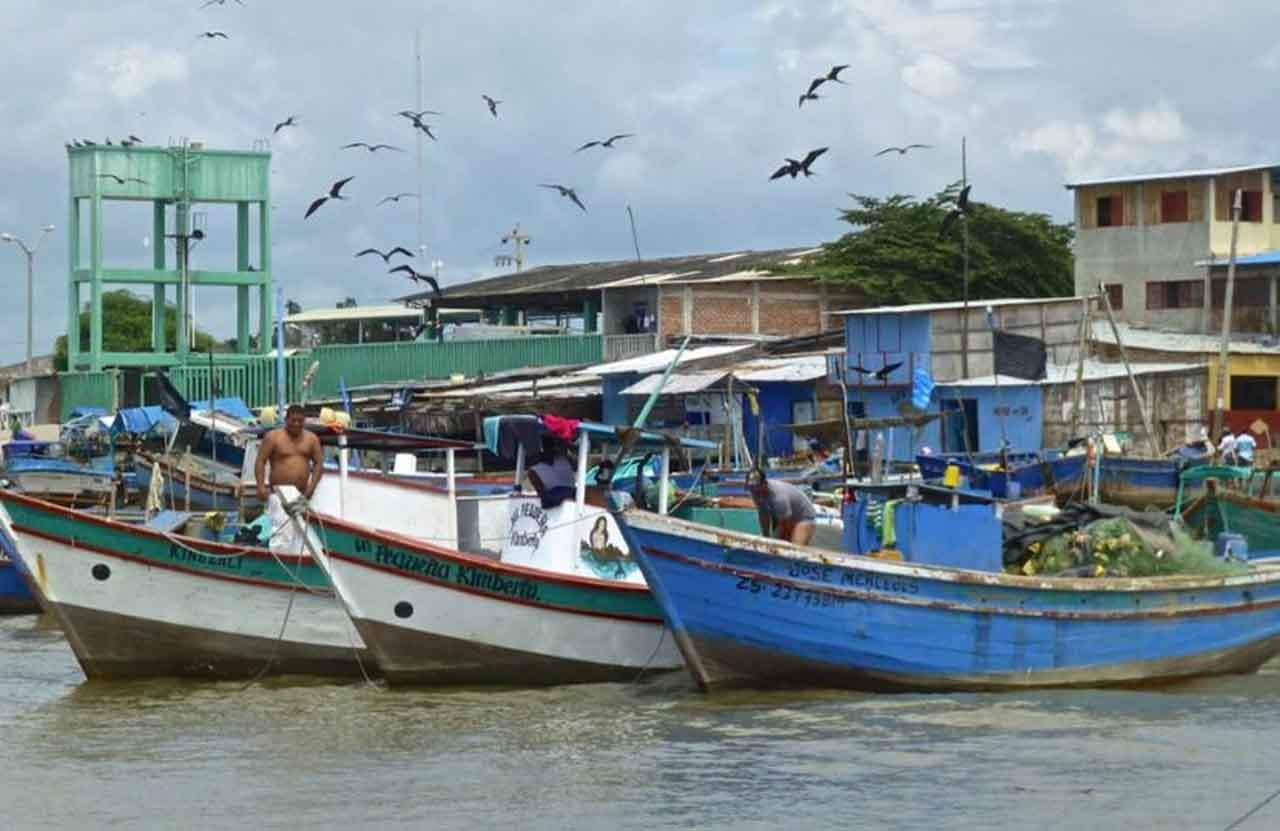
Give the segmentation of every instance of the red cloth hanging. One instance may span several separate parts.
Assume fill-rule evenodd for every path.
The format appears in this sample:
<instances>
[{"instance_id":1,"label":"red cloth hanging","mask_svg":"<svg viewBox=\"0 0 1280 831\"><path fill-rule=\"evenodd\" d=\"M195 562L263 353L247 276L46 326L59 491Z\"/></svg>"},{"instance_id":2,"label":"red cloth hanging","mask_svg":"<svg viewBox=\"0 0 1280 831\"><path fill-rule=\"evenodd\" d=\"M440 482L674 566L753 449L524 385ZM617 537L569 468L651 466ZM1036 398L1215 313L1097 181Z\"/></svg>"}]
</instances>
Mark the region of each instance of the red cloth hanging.
<instances>
[{"instance_id":1,"label":"red cloth hanging","mask_svg":"<svg viewBox=\"0 0 1280 831\"><path fill-rule=\"evenodd\" d=\"M566 442L571 442L576 438L581 420L564 418L555 415L547 414L542 416L542 422L547 431L556 437Z\"/></svg>"}]
</instances>

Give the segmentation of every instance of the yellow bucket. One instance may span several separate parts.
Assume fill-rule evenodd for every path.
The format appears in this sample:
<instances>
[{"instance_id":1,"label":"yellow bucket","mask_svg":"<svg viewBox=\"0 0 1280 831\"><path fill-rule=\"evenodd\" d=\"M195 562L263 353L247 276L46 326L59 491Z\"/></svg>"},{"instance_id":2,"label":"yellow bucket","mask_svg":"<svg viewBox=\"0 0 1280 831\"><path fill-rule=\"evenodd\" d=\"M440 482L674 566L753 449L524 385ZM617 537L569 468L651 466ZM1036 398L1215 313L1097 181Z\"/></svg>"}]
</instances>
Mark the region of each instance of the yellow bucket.
<instances>
[{"instance_id":1,"label":"yellow bucket","mask_svg":"<svg viewBox=\"0 0 1280 831\"><path fill-rule=\"evenodd\" d=\"M960 468L956 465L952 464L945 467L944 474L942 481L945 487L954 488L958 487L960 483Z\"/></svg>"}]
</instances>

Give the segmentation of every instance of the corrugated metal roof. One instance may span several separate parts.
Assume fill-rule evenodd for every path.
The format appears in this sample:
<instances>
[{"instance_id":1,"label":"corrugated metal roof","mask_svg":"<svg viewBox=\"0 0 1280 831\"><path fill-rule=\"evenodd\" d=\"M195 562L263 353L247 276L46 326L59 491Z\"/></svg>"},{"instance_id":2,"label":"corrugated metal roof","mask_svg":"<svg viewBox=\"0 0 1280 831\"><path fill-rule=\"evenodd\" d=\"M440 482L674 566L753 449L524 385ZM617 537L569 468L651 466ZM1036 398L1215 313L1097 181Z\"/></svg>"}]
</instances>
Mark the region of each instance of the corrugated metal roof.
<instances>
[{"instance_id":1,"label":"corrugated metal roof","mask_svg":"<svg viewBox=\"0 0 1280 831\"><path fill-rule=\"evenodd\" d=\"M1242 256L1237 256L1236 261L1237 266L1243 267L1273 265L1280 264L1280 250L1270 250ZM1201 260L1195 262L1196 267L1212 266L1226 268L1229 264L1229 258L1225 257L1221 258L1213 257Z\"/></svg>"},{"instance_id":2,"label":"corrugated metal roof","mask_svg":"<svg viewBox=\"0 0 1280 831\"><path fill-rule=\"evenodd\" d=\"M677 349L668 349L663 351L594 366L581 370L580 374L602 376L633 373L647 373L665 370L677 353ZM681 365L691 361L707 359L730 354L751 348L753 344L723 344L686 349L677 365Z\"/></svg>"},{"instance_id":3,"label":"corrugated metal roof","mask_svg":"<svg viewBox=\"0 0 1280 831\"><path fill-rule=\"evenodd\" d=\"M345 308L314 309L287 316L284 321L289 324L305 324L327 322L408 318L422 318L422 310L410 308L403 305L381 305L377 306L360 306Z\"/></svg>"},{"instance_id":4,"label":"corrugated metal roof","mask_svg":"<svg viewBox=\"0 0 1280 831\"><path fill-rule=\"evenodd\" d=\"M830 312L834 315L861 315L895 313L916 313L964 309L965 303L957 301L865 308ZM1075 302L1080 303L1084 298L1079 296L1067 297L1019 298L972 300L967 304L972 309L980 310L988 306L997 307L1021 305Z\"/></svg>"},{"instance_id":5,"label":"corrugated metal roof","mask_svg":"<svg viewBox=\"0 0 1280 831\"><path fill-rule=\"evenodd\" d=\"M1196 354L1218 354L1221 344L1221 337L1194 333L1168 332L1135 327L1119 322L1117 327L1127 348ZM1234 335L1229 342L1229 352L1233 354L1261 354L1280 355L1280 338ZM1103 343L1116 344L1116 339L1107 321L1094 321L1092 325L1092 340Z\"/></svg>"},{"instance_id":6,"label":"corrugated metal roof","mask_svg":"<svg viewBox=\"0 0 1280 831\"><path fill-rule=\"evenodd\" d=\"M485 397L500 396L510 393L527 394L533 391L534 379L524 380L474 386L462 386L420 393L420 397L428 399L458 397ZM600 389L599 377L582 374L572 374L549 378L537 379L537 391L542 392L553 392L557 395L567 394L579 387L594 387L597 394Z\"/></svg>"},{"instance_id":7,"label":"corrugated metal roof","mask_svg":"<svg viewBox=\"0 0 1280 831\"><path fill-rule=\"evenodd\" d=\"M1046 379L1035 381L1001 375L998 380L999 386L1042 386L1075 383L1077 372L1077 364L1049 364L1046 368ZM1086 382L1126 377L1127 371L1122 363L1108 363L1090 359L1084 362L1083 380ZM1130 363L1133 372L1136 376L1183 372L1205 368L1205 363ZM997 383L996 376L985 376L944 383L938 383L939 387L957 388L994 387Z\"/></svg>"},{"instance_id":8,"label":"corrugated metal roof","mask_svg":"<svg viewBox=\"0 0 1280 831\"><path fill-rule=\"evenodd\" d=\"M689 282L754 271L765 273L796 263L822 249L812 247L759 251L724 252L636 261L631 260L549 265L449 286L442 288L443 296L449 300L468 298L490 298L500 295L560 294L566 292L594 291L604 288L668 281L677 277ZM420 292L401 299L408 300L430 297L431 292ZM788 279L804 279L804 275L788 275Z\"/></svg>"},{"instance_id":9,"label":"corrugated metal roof","mask_svg":"<svg viewBox=\"0 0 1280 831\"><path fill-rule=\"evenodd\" d=\"M1184 170L1158 173L1136 174L1079 181L1065 184L1064 188L1071 189L1088 186L1190 178L1199 178L1228 175L1236 173L1267 169L1277 167L1277 163L1262 163L1242 166Z\"/></svg>"},{"instance_id":10,"label":"corrugated metal roof","mask_svg":"<svg viewBox=\"0 0 1280 831\"><path fill-rule=\"evenodd\" d=\"M663 395L676 395L698 393L710 388L729 376L729 371L721 369L702 372L682 373L671 373L662 389ZM662 373L655 373L640 380L622 390L622 395L647 396L654 391L662 377Z\"/></svg>"},{"instance_id":11,"label":"corrugated metal roof","mask_svg":"<svg viewBox=\"0 0 1280 831\"><path fill-rule=\"evenodd\" d=\"M806 382L827 376L827 359L825 354L815 354L754 360L736 366L733 370L734 377L748 383L789 382Z\"/></svg>"}]
</instances>

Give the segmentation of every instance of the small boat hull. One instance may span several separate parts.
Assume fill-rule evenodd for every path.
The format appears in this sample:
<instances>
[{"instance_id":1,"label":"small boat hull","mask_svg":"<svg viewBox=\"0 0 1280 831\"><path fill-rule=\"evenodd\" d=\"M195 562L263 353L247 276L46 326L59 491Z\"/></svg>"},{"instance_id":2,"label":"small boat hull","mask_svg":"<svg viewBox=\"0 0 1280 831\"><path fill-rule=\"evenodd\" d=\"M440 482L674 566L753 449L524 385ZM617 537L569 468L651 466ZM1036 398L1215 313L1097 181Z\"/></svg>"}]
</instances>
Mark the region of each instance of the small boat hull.
<instances>
[{"instance_id":1,"label":"small boat hull","mask_svg":"<svg viewBox=\"0 0 1280 831\"><path fill-rule=\"evenodd\" d=\"M17 551L42 605L56 615L87 678L114 679L164 676L215 679L251 678L267 674L355 675L374 666L318 566L308 556L274 555L261 549L247 550L131 526L7 492L0 492L0 519L17 542Z\"/></svg>"},{"instance_id":2,"label":"small boat hull","mask_svg":"<svg viewBox=\"0 0 1280 831\"><path fill-rule=\"evenodd\" d=\"M1258 566L1245 575L1230 577L1134 579L1045 579L906 564L818 551L729 532L704 529L675 519L628 511L621 525L698 684L705 689L739 686L832 686L879 690L976 690L1079 685L1135 685L1164 683L1192 676L1249 672L1280 652L1280 566Z\"/></svg>"},{"instance_id":3,"label":"small boat hull","mask_svg":"<svg viewBox=\"0 0 1280 831\"><path fill-rule=\"evenodd\" d=\"M389 683L445 685L464 684L534 685L629 680L646 671L677 670L684 664L649 592L642 584L583 578L509 565L322 516L326 546L322 558L339 595Z\"/></svg>"}]
</instances>

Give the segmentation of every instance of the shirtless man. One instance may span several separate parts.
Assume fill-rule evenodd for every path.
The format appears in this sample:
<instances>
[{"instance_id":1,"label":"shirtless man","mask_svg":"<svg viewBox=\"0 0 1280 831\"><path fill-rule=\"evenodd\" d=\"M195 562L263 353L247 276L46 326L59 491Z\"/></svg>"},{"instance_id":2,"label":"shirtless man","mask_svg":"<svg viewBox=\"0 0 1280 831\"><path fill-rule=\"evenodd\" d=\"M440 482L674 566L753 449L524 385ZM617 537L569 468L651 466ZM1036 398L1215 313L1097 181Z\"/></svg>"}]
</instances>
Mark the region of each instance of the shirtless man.
<instances>
[{"instance_id":1,"label":"shirtless man","mask_svg":"<svg viewBox=\"0 0 1280 831\"><path fill-rule=\"evenodd\" d=\"M317 436L304 428L305 412L299 405L290 405L286 413L285 427L269 431L261 442L255 466L257 493L259 499L266 501L268 496L266 477L267 464L271 467L270 486L292 485L308 500L314 492L323 473L323 456L321 444Z\"/></svg>"}]
</instances>

